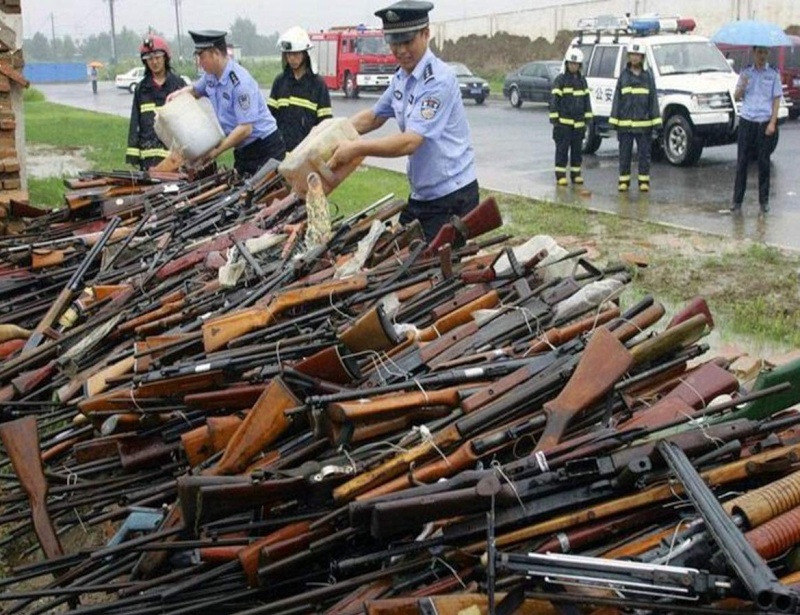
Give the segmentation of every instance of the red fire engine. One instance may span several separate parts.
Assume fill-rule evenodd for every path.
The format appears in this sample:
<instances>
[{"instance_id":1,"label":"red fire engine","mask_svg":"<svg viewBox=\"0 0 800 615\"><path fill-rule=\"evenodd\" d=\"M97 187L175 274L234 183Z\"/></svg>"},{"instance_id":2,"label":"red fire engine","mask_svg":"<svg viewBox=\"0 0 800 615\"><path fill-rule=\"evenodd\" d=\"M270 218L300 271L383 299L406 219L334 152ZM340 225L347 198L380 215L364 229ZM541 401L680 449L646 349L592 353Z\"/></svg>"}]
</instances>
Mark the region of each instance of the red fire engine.
<instances>
[{"instance_id":1,"label":"red fire engine","mask_svg":"<svg viewBox=\"0 0 800 615\"><path fill-rule=\"evenodd\" d=\"M388 86L397 67L397 61L385 42L382 30L348 26L346 27L334 27L327 31L309 34L314 46L310 51L311 59L317 73L323 77L329 89L342 89L347 98L357 98L360 90L381 90Z\"/></svg>"}]
</instances>

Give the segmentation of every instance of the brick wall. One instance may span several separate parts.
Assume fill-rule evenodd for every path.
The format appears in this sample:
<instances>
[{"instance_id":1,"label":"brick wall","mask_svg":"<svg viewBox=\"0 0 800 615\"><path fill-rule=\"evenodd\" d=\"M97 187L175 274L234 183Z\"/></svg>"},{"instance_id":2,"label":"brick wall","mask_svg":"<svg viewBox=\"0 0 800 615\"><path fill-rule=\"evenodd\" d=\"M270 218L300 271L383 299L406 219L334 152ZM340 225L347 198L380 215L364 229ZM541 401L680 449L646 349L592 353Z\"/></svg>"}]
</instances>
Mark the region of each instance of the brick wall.
<instances>
[{"instance_id":1,"label":"brick wall","mask_svg":"<svg viewBox=\"0 0 800 615\"><path fill-rule=\"evenodd\" d=\"M28 203L24 165L25 153L24 115L21 91L29 85L22 73L23 66L21 0L0 0L0 226L5 227L4 221L13 202Z\"/></svg>"}]
</instances>

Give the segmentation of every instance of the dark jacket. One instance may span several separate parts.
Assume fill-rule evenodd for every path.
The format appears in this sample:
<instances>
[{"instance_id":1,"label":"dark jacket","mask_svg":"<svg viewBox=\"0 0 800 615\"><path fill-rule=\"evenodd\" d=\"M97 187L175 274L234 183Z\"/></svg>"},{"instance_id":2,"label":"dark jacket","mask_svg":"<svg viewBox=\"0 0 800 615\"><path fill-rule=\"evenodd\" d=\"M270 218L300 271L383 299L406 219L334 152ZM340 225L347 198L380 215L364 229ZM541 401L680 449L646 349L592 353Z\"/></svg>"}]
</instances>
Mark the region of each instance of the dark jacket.
<instances>
[{"instance_id":1,"label":"dark jacket","mask_svg":"<svg viewBox=\"0 0 800 615\"><path fill-rule=\"evenodd\" d=\"M589 89L585 78L580 72L574 73L565 72L560 74L556 77L551 93L549 118L553 126L563 126L580 130L585 130L586 124L593 117Z\"/></svg>"},{"instance_id":2,"label":"dark jacket","mask_svg":"<svg viewBox=\"0 0 800 615\"><path fill-rule=\"evenodd\" d=\"M619 131L640 132L651 130L662 123L658 104L657 93L654 80L650 71L643 69L639 76L633 73L628 65L623 71L618 80L613 100L611 113L609 121L612 127Z\"/></svg>"},{"instance_id":3,"label":"dark jacket","mask_svg":"<svg viewBox=\"0 0 800 615\"><path fill-rule=\"evenodd\" d=\"M332 117L332 111L329 91L322 78L307 70L299 80L295 78L291 68L287 65L283 72L275 78L267 104L276 120L286 146L287 151L291 151L306 137L313 127L326 119Z\"/></svg>"},{"instance_id":4,"label":"dark jacket","mask_svg":"<svg viewBox=\"0 0 800 615\"><path fill-rule=\"evenodd\" d=\"M138 166L141 170L145 170L157 164L167 156L169 152L165 145L159 140L154 130L155 114L156 109L164 105L169 94L184 87L185 83L181 77L172 72L168 72L165 82L158 88L153 81L152 76L148 71L134 92L126 154L126 163Z\"/></svg>"}]
</instances>

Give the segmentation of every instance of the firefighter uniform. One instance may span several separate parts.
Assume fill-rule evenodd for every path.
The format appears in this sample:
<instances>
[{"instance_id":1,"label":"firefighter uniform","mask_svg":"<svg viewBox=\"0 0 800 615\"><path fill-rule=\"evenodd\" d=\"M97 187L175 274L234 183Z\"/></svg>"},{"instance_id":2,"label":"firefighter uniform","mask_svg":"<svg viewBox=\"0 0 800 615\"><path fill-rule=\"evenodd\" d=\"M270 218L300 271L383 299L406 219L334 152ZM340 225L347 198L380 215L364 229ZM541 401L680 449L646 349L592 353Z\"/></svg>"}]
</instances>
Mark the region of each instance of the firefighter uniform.
<instances>
[{"instance_id":1,"label":"firefighter uniform","mask_svg":"<svg viewBox=\"0 0 800 615\"><path fill-rule=\"evenodd\" d=\"M307 70L300 79L295 78L291 68L287 66L282 73L275 78L267 103L275 119L283 137L287 150L291 151L306 137L313 127L323 121L332 117L332 110L329 91L322 78Z\"/></svg>"},{"instance_id":2,"label":"firefighter uniform","mask_svg":"<svg viewBox=\"0 0 800 615\"><path fill-rule=\"evenodd\" d=\"M642 67L640 74L633 73L629 63L618 79L613 101L609 123L617 130L619 145L619 189L624 192L631 183L631 165L633 142L636 141L638 153L638 184L641 191L649 191L652 138L653 128L661 125L661 120L655 83L651 73Z\"/></svg>"},{"instance_id":3,"label":"firefighter uniform","mask_svg":"<svg viewBox=\"0 0 800 615\"><path fill-rule=\"evenodd\" d=\"M562 186L567 184L567 176L568 164L573 183L584 183L581 175L582 153L582 146L587 124L592 118L592 114L589 89L585 78L580 72L572 73L566 70L556 77L552 91L549 116L553 127L553 137L556 146L555 157L555 174L557 183Z\"/></svg>"},{"instance_id":4,"label":"firefighter uniform","mask_svg":"<svg viewBox=\"0 0 800 615\"><path fill-rule=\"evenodd\" d=\"M135 90L131 114L126 155L126 163L136 166L142 170L146 170L156 165L168 156L169 151L156 134L154 127L156 110L165 104L166 98L171 92L176 91L185 86L183 80L177 75L170 72L165 82L159 87L153 81L151 76L147 75Z\"/></svg>"}]
</instances>

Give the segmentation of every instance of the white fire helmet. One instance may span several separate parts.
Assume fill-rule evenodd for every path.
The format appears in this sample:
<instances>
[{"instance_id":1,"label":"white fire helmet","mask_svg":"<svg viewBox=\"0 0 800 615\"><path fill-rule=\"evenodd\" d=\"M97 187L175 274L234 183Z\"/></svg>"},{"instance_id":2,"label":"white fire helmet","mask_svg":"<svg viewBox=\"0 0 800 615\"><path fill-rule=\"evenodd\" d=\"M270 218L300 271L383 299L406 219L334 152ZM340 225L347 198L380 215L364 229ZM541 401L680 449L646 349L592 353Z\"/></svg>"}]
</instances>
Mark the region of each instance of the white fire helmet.
<instances>
[{"instance_id":1,"label":"white fire helmet","mask_svg":"<svg viewBox=\"0 0 800 615\"><path fill-rule=\"evenodd\" d=\"M299 52L306 51L312 48L311 41L307 32L301 27L296 26L289 29L282 34L278 42L278 46L281 52Z\"/></svg>"},{"instance_id":2,"label":"white fire helmet","mask_svg":"<svg viewBox=\"0 0 800 615\"><path fill-rule=\"evenodd\" d=\"M584 56L582 51L579 48L573 47L566 52L565 59L566 62L572 62L582 64L584 61Z\"/></svg>"},{"instance_id":3,"label":"white fire helmet","mask_svg":"<svg viewBox=\"0 0 800 615\"><path fill-rule=\"evenodd\" d=\"M627 46L627 53L630 54L634 53L639 54L643 56L645 55L645 47L642 43L635 41L631 41Z\"/></svg>"}]
</instances>

